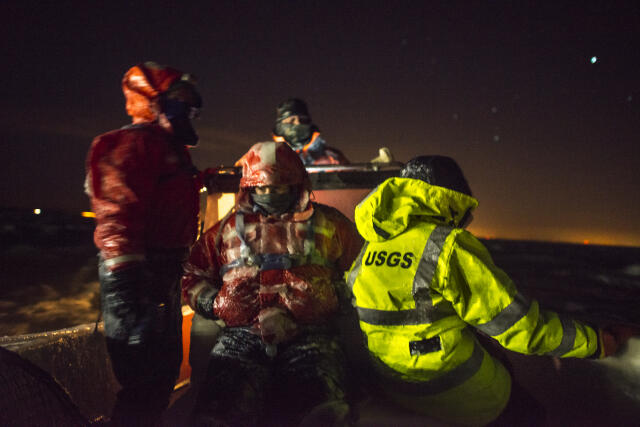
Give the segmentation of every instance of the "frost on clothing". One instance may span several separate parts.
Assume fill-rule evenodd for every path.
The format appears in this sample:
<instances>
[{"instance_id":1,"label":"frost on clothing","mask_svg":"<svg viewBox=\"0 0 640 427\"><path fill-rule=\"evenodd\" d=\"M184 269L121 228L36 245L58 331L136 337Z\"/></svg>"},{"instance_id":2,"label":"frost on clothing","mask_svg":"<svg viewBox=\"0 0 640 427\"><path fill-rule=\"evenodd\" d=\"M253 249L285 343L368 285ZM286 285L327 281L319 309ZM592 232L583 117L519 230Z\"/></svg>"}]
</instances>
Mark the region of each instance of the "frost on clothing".
<instances>
[{"instance_id":1,"label":"frost on clothing","mask_svg":"<svg viewBox=\"0 0 640 427\"><path fill-rule=\"evenodd\" d=\"M198 197L199 184L195 169L186 148L174 142L171 134L156 124L141 124L107 133L94 138L87 162L87 185L96 219L95 242L105 260L123 256L133 256L145 253L147 249L186 248L193 242L196 234L199 204Z\"/></svg>"},{"instance_id":2,"label":"frost on clothing","mask_svg":"<svg viewBox=\"0 0 640 427\"><path fill-rule=\"evenodd\" d=\"M122 88L127 101L127 110L134 124L95 137L87 158L86 189L96 216L95 243L101 252L99 274L106 343L115 375L121 386L111 416L114 425L156 425L162 412L168 405L170 394L178 374L182 356L181 337L181 316L179 282L187 249L196 236L199 201L199 178L185 146L186 142L161 109L159 99L186 76L179 71L150 62L133 66L126 72L122 81Z\"/></svg>"},{"instance_id":3,"label":"frost on clothing","mask_svg":"<svg viewBox=\"0 0 640 427\"><path fill-rule=\"evenodd\" d=\"M367 337L366 342L386 391L392 399L415 411L425 413L457 425L484 425L497 418L506 406L511 392L511 377L499 360L491 356L479 342L470 325L490 336L506 348L526 354L547 354L562 357L589 357L596 352L598 334L589 326L541 309L536 301L529 301L520 294L509 277L494 264L489 253L479 241L468 232L458 227L467 212L476 207L478 202L468 195L411 178L389 178L355 208L356 226L367 242L346 278L355 298L361 329Z\"/></svg>"},{"instance_id":4,"label":"frost on clothing","mask_svg":"<svg viewBox=\"0 0 640 427\"><path fill-rule=\"evenodd\" d=\"M159 105L158 98L174 84L190 76L175 69L147 61L129 69L122 78L122 88L126 101L126 109L134 124L100 135L93 140L86 162L87 175L85 184L96 218L95 243L107 265L112 266L131 261L142 261L147 250L187 248L196 237L200 181L187 149L167 128L158 124Z\"/></svg>"},{"instance_id":5,"label":"frost on clothing","mask_svg":"<svg viewBox=\"0 0 640 427\"><path fill-rule=\"evenodd\" d=\"M471 197L442 187L433 186L416 179L402 178L390 178L356 208L356 222L359 231L369 243L360 270L352 275L354 290L360 292L359 307L382 308L389 310L407 309L415 304L411 286L417 286L413 278L427 270L432 278L425 285L434 321L414 326L426 331L428 335L441 334L446 335L471 325L493 337L508 349L526 354L551 354L564 357L589 357L595 352L597 345L596 333L592 328L570 319L562 319L556 313L540 309L536 301L530 301L519 294L512 280L494 264L486 248L468 232L455 226L467 210L477 206L477 201ZM413 264L407 269L394 269L384 265L367 263L370 252L383 250L388 252L413 253ZM384 282L393 273L406 273L409 283ZM411 375L428 375L428 370L411 373L417 362L407 362L402 372Z\"/></svg>"},{"instance_id":6,"label":"frost on clothing","mask_svg":"<svg viewBox=\"0 0 640 427\"><path fill-rule=\"evenodd\" d=\"M597 351L597 334L591 327L539 307L537 302L524 298L507 275L494 264L488 251L473 235L458 226L467 211L477 206L477 201L468 195L410 178L389 178L357 206L355 213L358 230L367 243L346 278L354 293L361 328L367 337L367 346L384 381L392 383L406 405L457 424L482 425L496 418L508 402L511 385L510 376L498 360L489 355L469 326L484 332L508 349L526 354L546 354L561 357L589 357Z\"/></svg>"},{"instance_id":7,"label":"frost on clothing","mask_svg":"<svg viewBox=\"0 0 640 427\"><path fill-rule=\"evenodd\" d=\"M303 166L293 151L281 143L271 142L256 145L240 161L243 165L243 176L236 206L230 214L205 233L193 247L183 276L183 294L190 305L203 316L221 318L227 326L253 326L266 343L284 342L297 334L298 326L322 323L337 309L338 301L334 287L357 254L361 241L352 223L334 208L309 202L309 181ZM300 194L292 210L284 214L266 216L254 211L250 198L250 188L259 185L283 185L294 185ZM212 308L200 302L210 299L215 295Z\"/></svg>"},{"instance_id":8,"label":"frost on clothing","mask_svg":"<svg viewBox=\"0 0 640 427\"><path fill-rule=\"evenodd\" d=\"M359 239L349 235L348 222L339 212L326 206L309 204L308 214L314 217L300 221L283 218L271 219L255 213L250 213L244 217L245 231L244 238L252 253L287 254L294 264L286 269L262 270L260 265L245 265L227 268L241 258L241 240L236 230L237 219L233 214L225 223L219 223L211 229L195 244L186 267L186 273L183 283L185 296L192 306L197 309L196 299L203 285L198 286L202 281L219 289L213 307L213 313L200 313L208 318L214 315L223 320L227 326L245 326L255 324L262 330L263 335L269 335L263 328L268 327L273 316L290 315L296 323L313 323L321 321L337 308L337 298L333 287L334 269L344 271L355 256L355 251L351 249ZM219 235L219 244L215 243Z\"/></svg>"}]
</instances>

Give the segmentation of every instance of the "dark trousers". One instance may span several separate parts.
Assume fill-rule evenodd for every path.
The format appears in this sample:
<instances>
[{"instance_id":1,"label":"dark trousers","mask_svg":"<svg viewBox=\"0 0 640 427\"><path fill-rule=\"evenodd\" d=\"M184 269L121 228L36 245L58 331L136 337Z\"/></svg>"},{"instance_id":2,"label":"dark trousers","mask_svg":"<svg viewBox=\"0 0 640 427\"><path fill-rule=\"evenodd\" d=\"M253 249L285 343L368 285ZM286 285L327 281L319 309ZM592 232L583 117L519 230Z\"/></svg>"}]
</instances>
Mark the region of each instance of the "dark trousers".
<instances>
[{"instance_id":1,"label":"dark trousers","mask_svg":"<svg viewBox=\"0 0 640 427\"><path fill-rule=\"evenodd\" d=\"M206 379L202 384L193 417L193 424L201 426L268 426L315 425L341 425L345 423L349 413L344 394L345 370L345 358L336 338L331 335L319 333L304 333L291 342L279 344L277 354L272 357L267 356L261 338L244 328L228 328L223 330L217 343L212 350Z\"/></svg>"},{"instance_id":2,"label":"dark trousers","mask_svg":"<svg viewBox=\"0 0 640 427\"><path fill-rule=\"evenodd\" d=\"M169 253L148 255L145 264L117 272L108 271L101 261L99 271L102 308L107 346L115 376L122 387L118 394L111 418L114 425L158 425L163 410L168 406L170 396L177 378L182 358L182 320L179 283L182 272L182 256Z\"/></svg>"}]
</instances>

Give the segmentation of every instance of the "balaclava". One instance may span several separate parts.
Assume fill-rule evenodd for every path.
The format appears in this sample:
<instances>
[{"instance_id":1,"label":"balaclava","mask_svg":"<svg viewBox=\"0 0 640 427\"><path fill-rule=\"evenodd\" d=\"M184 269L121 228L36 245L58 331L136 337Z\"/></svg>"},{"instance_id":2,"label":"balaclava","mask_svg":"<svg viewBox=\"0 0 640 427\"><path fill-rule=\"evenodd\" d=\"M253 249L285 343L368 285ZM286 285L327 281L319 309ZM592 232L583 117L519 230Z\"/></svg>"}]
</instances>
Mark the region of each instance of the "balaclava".
<instances>
[{"instance_id":1,"label":"balaclava","mask_svg":"<svg viewBox=\"0 0 640 427\"><path fill-rule=\"evenodd\" d=\"M273 131L275 135L283 137L294 149L299 149L303 147L305 143L309 141L314 131L317 131L317 127L312 122L306 103L302 100L295 98L291 98L281 103L277 108L277 114L275 126ZM300 124L282 123L283 120L294 115L299 116Z\"/></svg>"},{"instance_id":2,"label":"balaclava","mask_svg":"<svg viewBox=\"0 0 640 427\"><path fill-rule=\"evenodd\" d=\"M277 193L261 194L251 193L251 198L254 203L255 210L264 214L264 215L277 214L283 214L289 210L298 198L298 191L293 187L289 187L289 191L285 193Z\"/></svg>"},{"instance_id":3,"label":"balaclava","mask_svg":"<svg viewBox=\"0 0 640 427\"><path fill-rule=\"evenodd\" d=\"M238 162L243 168L240 184L240 193L248 196L239 195L239 200L247 196L254 210L266 214L281 214L285 212L305 208L308 202L308 194L310 187L308 175L298 155L285 142L262 142L254 145ZM272 193L260 195L253 193L253 187L270 186L278 186L285 185L290 186L290 192L283 194Z\"/></svg>"},{"instance_id":4,"label":"balaclava","mask_svg":"<svg viewBox=\"0 0 640 427\"><path fill-rule=\"evenodd\" d=\"M175 83L164 93L160 97L160 110L171 124L174 136L180 143L190 146L195 146L198 141L198 136L193 128L191 120L197 117L202 104L201 99L193 84L185 81L180 81Z\"/></svg>"}]
</instances>

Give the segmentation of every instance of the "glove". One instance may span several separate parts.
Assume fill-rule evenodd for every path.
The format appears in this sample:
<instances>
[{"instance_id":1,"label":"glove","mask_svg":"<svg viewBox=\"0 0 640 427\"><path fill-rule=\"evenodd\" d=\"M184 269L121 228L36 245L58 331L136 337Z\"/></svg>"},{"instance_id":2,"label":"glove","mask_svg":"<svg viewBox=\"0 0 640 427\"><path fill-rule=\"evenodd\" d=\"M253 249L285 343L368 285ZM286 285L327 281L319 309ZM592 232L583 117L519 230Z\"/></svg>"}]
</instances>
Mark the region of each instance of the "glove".
<instances>
[{"instance_id":1,"label":"glove","mask_svg":"<svg viewBox=\"0 0 640 427\"><path fill-rule=\"evenodd\" d=\"M148 342L152 341L155 337L159 337L166 329L168 322L168 308L165 303L156 303L144 298L138 304L136 320L128 338L128 344L133 346L138 345L143 345Z\"/></svg>"},{"instance_id":2,"label":"glove","mask_svg":"<svg viewBox=\"0 0 640 427\"><path fill-rule=\"evenodd\" d=\"M348 315L355 311L355 305L353 302L353 295L349 287L344 281L345 280L333 280L333 285L338 302L338 306L339 314L344 315Z\"/></svg>"},{"instance_id":3,"label":"glove","mask_svg":"<svg viewBox=\"0 0 640 427\"><path fill-rule=\"evenodd\" d=\"M144 263L137 262L113 271L109 270L102 263L100 271L101 297L106 336L117 341L121 341L137 344L144 340L143 336L149 329L149 325L154 323L152 319L153 315L148 303L142 303L141 298L146 292L149 287L151 276Z\"/></svg>"},{"instance_id":4,"label":"glove","mask_svg":"<svg viewBox=\"0 0 640 427\"><path fill-rule=\"evenodd\" d=\"M604 327L599 330L599 341L600 351L599 358L608 357L616 354L621 347L633 336L640 335L640 328L624 325L609 325L611 326Z\"/></svg>"},{"instance_id":5,"label":"glove","mask_svg":"<svg viewBox=\"0 0 640 427\"><path fill-rule=\"evenodd\" d=\"M218 289L211 287L207 287L200 292L196 298L195 311L200 315L208 319L215 320L217 319L217 315L216 317L213 310L213 305L218 292Z\"/></svg>"}]
</instances>

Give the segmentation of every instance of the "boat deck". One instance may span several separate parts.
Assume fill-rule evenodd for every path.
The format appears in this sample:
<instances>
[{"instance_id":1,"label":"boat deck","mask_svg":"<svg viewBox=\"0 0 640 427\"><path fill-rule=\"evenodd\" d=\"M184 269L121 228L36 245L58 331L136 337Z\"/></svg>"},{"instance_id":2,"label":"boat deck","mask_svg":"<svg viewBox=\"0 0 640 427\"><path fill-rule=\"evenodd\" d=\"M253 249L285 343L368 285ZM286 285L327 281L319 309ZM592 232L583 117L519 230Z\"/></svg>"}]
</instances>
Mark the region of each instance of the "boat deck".
<instances>
[{"instance_id":1,"label":"boat deck","mask_svg":"<svg viewBox=\"0 0 640 427\"><path fill-rule=\"evenodd\" d=\"M524 388L532 394L542 405L546 411L547 426L563 426L611 425L628 426L637 425L640 418L640 338L632 338L617 356L598 361L575 359L564 359L559 364L550 357L526 356L509 352L508 357L512 363L516 378ZM359 416L356 425L374 427L391 426L445 426L448 425L432 418L413 414L375 397L367 397L359 402L357 409ZM187 387L177 391L172 404L165 414L164 421L167 426L186 426L187 415L193 406L195 392Z\"/></svg>"}]
</instances>

